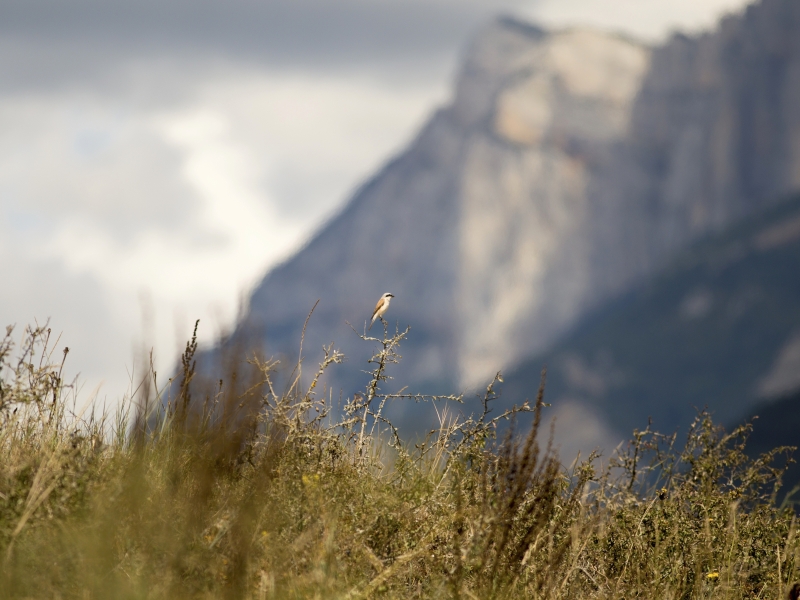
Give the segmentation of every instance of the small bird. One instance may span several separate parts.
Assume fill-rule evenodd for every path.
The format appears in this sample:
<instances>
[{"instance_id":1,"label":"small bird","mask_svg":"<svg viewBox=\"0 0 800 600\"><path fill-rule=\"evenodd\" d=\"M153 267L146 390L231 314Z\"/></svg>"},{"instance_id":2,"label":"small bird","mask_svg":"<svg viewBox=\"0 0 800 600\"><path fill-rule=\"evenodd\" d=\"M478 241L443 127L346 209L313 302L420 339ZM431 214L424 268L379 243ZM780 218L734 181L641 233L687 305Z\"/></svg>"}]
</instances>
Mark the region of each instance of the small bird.
<instances>
[{"instance_id":1,"label":"small bird","mask_svg":"<svg viewBox=\"0 0 800 600\"><path fill-rule=\"evenodd\" d=\"M381 297L377 303L373 312L372 317L371 323L368 329L371 329L372 326L377 319L382 317L385 313L389 307L391 299L395 296L390 293L384 293Z\"/></svg>"}]
</instances>

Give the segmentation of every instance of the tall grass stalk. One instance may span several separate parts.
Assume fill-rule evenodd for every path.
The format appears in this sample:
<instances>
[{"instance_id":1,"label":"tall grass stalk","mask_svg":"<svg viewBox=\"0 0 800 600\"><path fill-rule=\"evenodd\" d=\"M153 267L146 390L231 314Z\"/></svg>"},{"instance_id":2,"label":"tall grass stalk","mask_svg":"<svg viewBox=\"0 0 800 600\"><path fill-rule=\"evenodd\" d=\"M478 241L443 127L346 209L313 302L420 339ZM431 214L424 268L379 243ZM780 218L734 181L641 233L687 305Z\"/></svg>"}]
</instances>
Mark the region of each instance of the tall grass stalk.
<instances>
[{"instance_id":1,"label":"tall grass stalk","mask_svg":"<svg viewBox=\"0 0 800 600\"><path fill-rule=\"evenodd\" d=\"M363 392L349 397L338 411L324 385L325 372L345 358L332 346L323 348L319 366L304 378L302 354L284 390L276 390L277 362L255 354L226 357L224 379L209 384L195 371L196 333L186 346L177 378L161 388L151 365L127 402L115 415L75 410L73 387L63 379L65 352L59 354L47 328L29 328L17 346L10 328L0 346L0 596L7 598L602 598L785 598L797 579L799 545L794 510L776 504L785 447L753 460L744 451L749 425L726 433L701 412L684 440L645 428L606 459L593 455L564 467L543 424L545 377L529 401L495 415L492 410L501 376L487 385L479 414L462 415L459 397L384 392L408 329L390 332L385 322L382 337L358 336L376 348ZM433 402L440 417L439 426L424 439L408 442L386 416L387 402ZM530 413L532 425L520 431L520 413Z\"/></svg>"}]
</instances>

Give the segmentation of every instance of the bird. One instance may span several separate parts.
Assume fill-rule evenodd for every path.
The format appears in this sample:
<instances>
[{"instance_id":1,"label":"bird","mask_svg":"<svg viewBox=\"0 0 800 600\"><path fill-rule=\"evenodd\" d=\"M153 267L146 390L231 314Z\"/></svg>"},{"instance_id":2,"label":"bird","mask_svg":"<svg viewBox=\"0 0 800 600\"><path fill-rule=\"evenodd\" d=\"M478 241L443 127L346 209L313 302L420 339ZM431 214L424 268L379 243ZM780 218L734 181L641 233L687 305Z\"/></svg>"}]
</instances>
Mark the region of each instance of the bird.
<instances>
[{"instance_id":1,"label":"bird","mask_svg":"<svg viewBox=\"0 0 800 600\"><path fill-rule=\"evenodd\" d=\"M379 300L376 305L372 315L371 323L368 329L371 329L372 326L377 319L382 317L385 313L389 307L390 301L395 296L391 293L384 293Z\"/></svg>"}]
</instances>

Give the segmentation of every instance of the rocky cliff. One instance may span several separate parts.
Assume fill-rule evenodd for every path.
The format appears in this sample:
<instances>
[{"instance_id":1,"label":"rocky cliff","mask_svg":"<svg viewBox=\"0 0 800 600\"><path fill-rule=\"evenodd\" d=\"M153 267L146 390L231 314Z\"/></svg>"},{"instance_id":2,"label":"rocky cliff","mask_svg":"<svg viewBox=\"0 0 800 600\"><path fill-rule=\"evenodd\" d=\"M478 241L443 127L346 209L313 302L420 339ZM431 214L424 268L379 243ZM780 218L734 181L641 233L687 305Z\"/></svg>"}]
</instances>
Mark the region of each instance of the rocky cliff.
<instances>
[{"instance_id":1,"label":"rocky cliff","mask_svg":"<svg viewBox=\"0 0 800 600\"><path fill-rule=\"evenodd\" d=\"M632 40L586 30L550 32L509 19L499 19L480 32L468 47L450 104L435 113L410 147L365 184L345 207L300 253L268 274L252 295L248 312L237 332L265 340L267 352L294 354L308 309L321 298L306 335L306 349L334 341L352 358L332 383L350 392L368 352L344 322L361 329L380 293L395 293L388 320L413 327L397 380L430 387L473 386L553 343L591 309L659 268L670 256L706 232L724 227L800 184L800 5L794 0L764 0L741 15L725 19L715 31L697 38L677 37L655 51Z\"/></svg>"},{"instance_id":2,"label":"rocky cliff","mask_svg":"<svg viewBox=\"0 0 800 600\"><path fill-rule=\"evenodd\" d=\"M547 414L556 418L563 457L573 458L578 450L588 451L598 446L610 449L636 429L644 429L652 417L653 427L662 432L685 431L701 407L709 409L718 423L731 426L754 414L778 414L767 406L778 399L800 396L800 202L800 194L740 221L720 234L712 234L681 252L645 283L607 303L583 319L580 325L545 351L506 373L501 407L530 395L538 384L542 364L548 367L547 396L553 407ZM766 427L797 431L796 407L785 415L795 420L779 424L757 421L756 432Z\"/></svg>"},{"instance_id":3,"label":"rocky cliff","mask_svg":"<svg viewBox=\"0 0 800 600\"><path fill-rule=\"evenodd\" d=\"M699 235L721 230L733 222L800 188L800 4L792 0L763 0L750 6L743 14L724 19L714 31L696 38L677 36L653 52L651 62L632 110L629 136L614 152L607 168L594 180L590 192L596 221L604 225L593 228L597 238L593 273L622 287L633 272L645 274Z\"/></svg>"}]
</instances>

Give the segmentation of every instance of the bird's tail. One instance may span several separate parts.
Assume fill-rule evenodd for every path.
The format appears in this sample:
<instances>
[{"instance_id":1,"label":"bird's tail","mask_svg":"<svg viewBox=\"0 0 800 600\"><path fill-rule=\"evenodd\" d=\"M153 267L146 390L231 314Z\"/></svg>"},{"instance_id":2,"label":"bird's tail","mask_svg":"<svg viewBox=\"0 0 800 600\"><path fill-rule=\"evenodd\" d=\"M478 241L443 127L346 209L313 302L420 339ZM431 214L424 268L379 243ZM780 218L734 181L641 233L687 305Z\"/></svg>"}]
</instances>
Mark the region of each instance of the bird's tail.
<instances>
[{"instance_id":1,"label":"bird's tail","mask_svg":"<svg viewBox=\"0 0 800 600\"><path fill-rule=\"evenodd\" d=\"M368 330L371 330L371 327L374 325L375 319L374 317L373 320L371 322L370 327L369 325Z\"/></svg>"}]
</instances>

